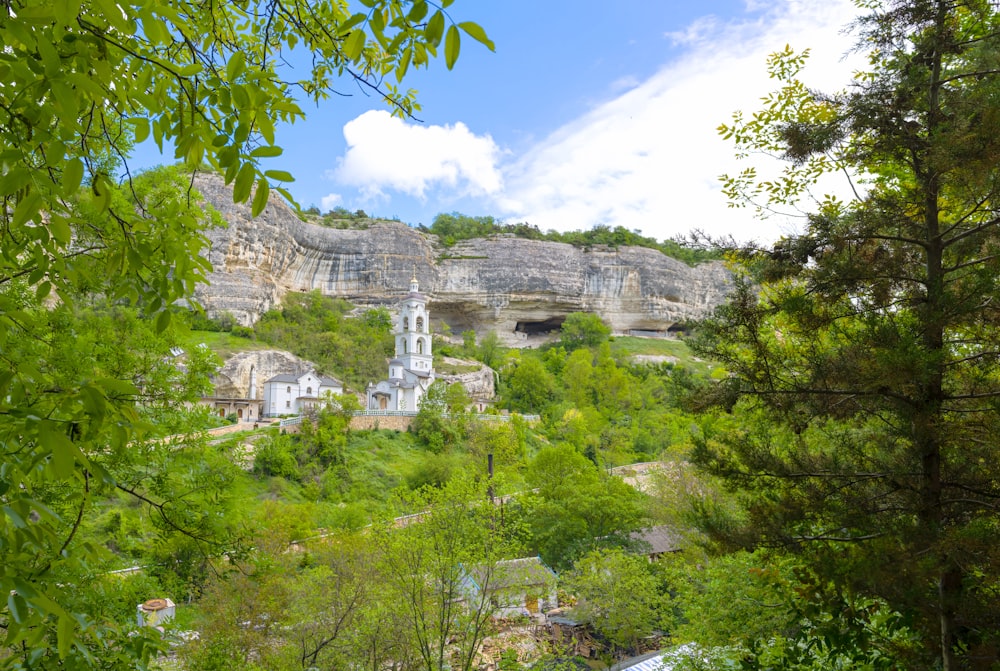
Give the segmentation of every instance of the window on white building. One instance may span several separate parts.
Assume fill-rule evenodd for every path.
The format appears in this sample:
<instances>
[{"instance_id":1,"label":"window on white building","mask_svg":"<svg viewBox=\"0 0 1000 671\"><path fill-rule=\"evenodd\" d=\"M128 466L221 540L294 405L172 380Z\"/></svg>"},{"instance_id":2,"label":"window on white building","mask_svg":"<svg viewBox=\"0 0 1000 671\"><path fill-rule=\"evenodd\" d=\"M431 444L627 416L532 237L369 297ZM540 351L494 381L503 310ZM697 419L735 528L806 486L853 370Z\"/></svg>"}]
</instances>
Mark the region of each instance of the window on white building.
<instances>
[{"instance_id":1,"label":"window on white building","mask_svg":"<svg viewBox=\"0 0 1000 671\"><path fill-rule=\"evenodd\" d=\"M409 327L408 322L408 317L404 316L403 319L403 329L407 331Z\"/></svg>"},{"instance_id":2,"label":"window on white building","mask_svg":"<svg viewBox=\"0 0 1000 671\"><path fill-rule=\"evenodd\" d=\"M306 393L307 395L311 395L312 393L312 389L311 387L307 387Z\"/></svg>"},{"instance_id":3,"label":"window on white building","mask_svg":"<svg viewBox=\"0 0 1000 671\"><path fill-rule=\"evenodd\" d=\"M291 388L289 385L286 389L286 393L291 393Z\"/></svg>"},{"instance_id":4,"label":"window on white building","mask_svg":"<svg viewBox=\"0 0 1000 671\"><path fill-rule=\"evenodd\" d=\"M416 330L419 332L424 332L424 322L423 317L419 316L416 319Z\"/></svg>"},{"instance_id":5,"label":"window on white building","mask_svg":"<svg viewBox=\"0 0 1000 671\"><path fill-rule=\"evenodd\" d=\"M286 400L286 408L290 408L290 400Z\"/></svg>"}]
</instances>

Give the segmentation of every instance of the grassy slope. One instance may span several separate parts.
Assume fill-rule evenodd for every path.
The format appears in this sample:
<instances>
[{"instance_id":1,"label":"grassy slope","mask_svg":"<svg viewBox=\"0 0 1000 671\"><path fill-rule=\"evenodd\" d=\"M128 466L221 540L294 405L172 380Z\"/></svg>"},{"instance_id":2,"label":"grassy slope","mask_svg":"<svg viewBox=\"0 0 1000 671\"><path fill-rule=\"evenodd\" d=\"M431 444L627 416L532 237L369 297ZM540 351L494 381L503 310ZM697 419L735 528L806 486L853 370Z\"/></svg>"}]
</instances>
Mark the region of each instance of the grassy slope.
<instances>
[{"instance_id":1,"label":"grassy slope","mask_svg":"<svg viewBox=\"0 0 1000 671\"><path fill-rule=\"evenodd\" d=\"M192 347L203 344L219 355L223 360L239 352L254 350L263 350L272 348L268 344L236 336L226 332L200 331L191 331L189 337L184 345L188 347Z\"/></svg>"},{"instance_id":2,"label":"grassy slope","mask_svg":"<svg viewBox=\"0 0 1000 671\"><path fill-rule=\"evenodd\" d=\"M671 357L670 361L682 366L697 374L711 375L714 373L718 375L716 364L698 358L681 339L647 338L627 336L614 337L610 344L613 354L620 356L654 356Z\"/></svg>"}]
</instances>

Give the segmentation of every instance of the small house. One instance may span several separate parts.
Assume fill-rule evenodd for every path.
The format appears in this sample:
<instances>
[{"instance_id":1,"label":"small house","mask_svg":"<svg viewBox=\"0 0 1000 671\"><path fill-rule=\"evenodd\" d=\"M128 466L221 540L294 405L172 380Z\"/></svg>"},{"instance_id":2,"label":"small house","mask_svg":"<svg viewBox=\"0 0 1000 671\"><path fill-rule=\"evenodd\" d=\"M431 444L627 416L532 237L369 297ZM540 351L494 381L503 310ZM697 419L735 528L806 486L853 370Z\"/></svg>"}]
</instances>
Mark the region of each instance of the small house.
<instances>
[{"instance_id":1,"label":"small house","mask_svg":"<svg viewBox=\"0 0 1000 671\"><path fill-rule=\"evenodd\" d=\"M274 417L284 415L300 415L309 410L318 407L324 403L324 398L327 393L338 395L344 392L343 384L334 378L318 375L314 370L303 373L282 374L276 375L265 381L263 392L264 399L263 412L265 417Z\"/></svg>"},{"instance_id":2,"label":"small house","mask_svg":"<svg viewBox=\"0 0 1000 671\"><path fill-rule=\"evenodd\" d=\"M646 555L651 562L668 553L679 552L681 548L681 540L678 534L672 527L661 525L640 530L629 534L629 538L640 548L640 552Z\"/></svg>"},{"instance_id":3,"label":"small house","mask_svg":"<svg viewBox=\"0 0 1000 671\"><path fill-rule=\"evenodd\" d=\"M484 590L495 609L494 618L508 618L522 616L533 617L557 607L557 575L536 556L516 559L499 561L489 569L479 567L471 571L467 583L471 599L477 599Z\"/></svg>"},{"instance_id":4,"label":"small house","mask_svg":"<svg viewBox=\"0 0 1000 671\"><path fill-rule=\"evenodd\" d=\"M170 598L156 598L137 605L137 622L138 626L150 626L152 627L161 626L172 620L175 615L175 605Z\"/></svg>"}]
</instances>

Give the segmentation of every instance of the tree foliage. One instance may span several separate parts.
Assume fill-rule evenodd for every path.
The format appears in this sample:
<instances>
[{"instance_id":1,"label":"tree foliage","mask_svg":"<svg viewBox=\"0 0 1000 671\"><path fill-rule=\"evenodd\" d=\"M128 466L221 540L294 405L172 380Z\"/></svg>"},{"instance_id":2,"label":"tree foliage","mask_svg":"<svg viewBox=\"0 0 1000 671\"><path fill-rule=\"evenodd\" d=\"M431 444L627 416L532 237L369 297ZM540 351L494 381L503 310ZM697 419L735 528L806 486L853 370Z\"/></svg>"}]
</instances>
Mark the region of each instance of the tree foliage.
<instances>
[{"instance_id":1,"label":"tree foliage","mask_svg":"<svg viewBox=\"0 0 1000 671\"><path fill-rule=\"evenodd\" d=\"M579 559L563 582L563 587L579 599L573 612L582 620L590 623L615 646L632 652L637 651L639 640L662 628L666 612L666 599L648 561L642 555L628 554L619 548L594 550Z\"/></svg>"},{"instance_id":2,"label":"tree foliage","mask_svg":"<svg viewBox=\"0 0 1000 671\"><path fill-rule=\"evenodd\" d=\"M280 156L275 127L302 117L297 98L320 101L350 82L383 98L401 115L418 110L413 93L395 88L409 68L423 68L441 51L450 69L459 55L462 33L493 49L483 29L469 20L456 23L445 9L419 0L373 0L354 13L347 3L169 2L163 0L46 2L15 0L5 3L0 28L0 202L0 476L0 592L9 596L0 607L0 668L129 668L146 665L156 642L148 635L125 637L119 627L74 608L72 585L85 584L93 551L74 540L93 497L124 485L122 474L161 434L151 414L160 400L137 406L152 391L167 393L155 369L130 360L112 366L113 345L134 347L134 341L114 342L110 333L92 349L71 320L60 326L83 296L100 296L111 305L129 305L165 333L175 302L188 300L208 272L204 228L221 220L202 207L188 177L176 168L138 177L129 174L128 157L135 144L150 140L193 170L206 166L223 174L238 202L250 201L253 213L262 211L272 190L293 179L284 169L266 169L263 160ZM191 520L146 488L146 480L130 494L160 512L164 522L182 528ZM301 57L309 65L295 71L288 61ZM146 473L152 485L162 473ZM128 178L118 185L118 170Z\"/></svg>"},{"instance_id":3,"label":"tree foliage","mask_svg":"<svg viewBox=\"0 0 1000 671\"><path fill-rule=\"evenodd\" d=\"M266 312L253 327L254 338L289 351L316 364L323 373L335 376L354 388L363 389L367 384L384 376L386 361L392 353L393 344L389 312L384 308L371 308L358 317L349 316L352 306L344 300L325 296L317 290L302 294L288 294L284 299L282 308Z\"/></svg>"},{"instance_id":4,"label":"tree foliage","mask_svg":"<svg viewBox=\"0 0 1000 671\"><path fill-rule=\"evenodd\" d=\"M993 3L895 0L872 4L858 23L861 47L871 50L871 67L848 92L829 97L811 92L795 78L803 59L790 50L772 57L770 72L784 84L760 113L722 128L744 154L761 152L784 155L790 166L778 179L761 182L752 169L728 180L729 194L774 207L801 199L819 174L840 168L867 175L867 184L852 203L823 198L802 233L749 255L751 275L706 331L705 353L725 363L736 378L724 388L735 393L745 428L718 443L703 442L698 459L749 493L749 519L761 542L799 547L814 569L839 588L834 594L876 596L917 623L931 658L950 671L983 657L994 659L1000 612L996 610L1000 496L995 444L1000 374L995 311L1000 209L1000 126L1000 18Z\"/></svg>"},{"instance_id":5,"label":"tree foliage","mask_svg":"<svg viewBox=\"0 0 1000 671\"><path fill-rule=\"evenodd\" d=\"M575 560L593 549L620 547L629 544L628 533L641 527L645 520L640 493L619 478L605 474L569 445L543 448L530 463L526 480L533 489L523 500L532 549L549 565L558 570L569 568Z\"/></svg>"},{"instance_id":6,"label":"tree foliage","mask_svg":"<svg viewBox=\"0 0 1000 671\"><path fill-rule=\"evenodd\" d=\"M560 328L560 340L567 350L571 350L581 347L595 347L606 341L611 333L610 327L605 324L598 314L591 313L575 312L567 315Z\"/></svg>"},{"instance_id":7,"label":"tree foliage","mask_svg":"<svg viewBox=\"0 0 1000 671\"><path fill-rule=\"evenodd\" d=\"M182 466L183 459L204 449L197 439L165 434L193 426L182 407L205 391L218 360L205 351L193 351L182 363L172 327L160 332L136 310L101 299L69 295L73 299L48 308L36 304L34 292L8 287L4 298L19 301L19 310L4 316L17 322L18 331L4 348L4 366L0 373L5 389L0 405L0 431L4 437L0 453L0 584L9 596L1 613L0 667L47 668L61 664L71 668L99 663L106 668L130 668L146 662L159 646L155 633L126 638L135 603L122 613L81 588L99 582L116 557L131 558L128 549L114 544L117 521L98 531L92 523L103 498L121 494L147 510L146 538L163 550L212 538L223 543L230 531L220 516L231 471L204 455ZM196 549L184 568L196 572L201 565ZM186 540L175 538L180 529Z\"/></svg>"},{"instance_id":8,"label":"tree foliage","mask_svg":"<svg viewBox=\"0 0 1000 671\"><path fill-rule=\"evenodd\" d=\"M438 236L443 245L450 247L463 240L482 238L503 234L528 239L567 243L577 247L591 247L597 245L605 245L615 248L623 246L636 246L655 249L668 256L692 265L722 258L722 250L680 237L661 241L640 234L638 230L631 231L621 226L612 227L602 224L595 225L590 230L562 232L551 230L543 232L535 226L525 222L513 223L500 222L491 216L472 216L453 212L436 214L431 226L422 229Z\"/></svg>"}]
</instances>

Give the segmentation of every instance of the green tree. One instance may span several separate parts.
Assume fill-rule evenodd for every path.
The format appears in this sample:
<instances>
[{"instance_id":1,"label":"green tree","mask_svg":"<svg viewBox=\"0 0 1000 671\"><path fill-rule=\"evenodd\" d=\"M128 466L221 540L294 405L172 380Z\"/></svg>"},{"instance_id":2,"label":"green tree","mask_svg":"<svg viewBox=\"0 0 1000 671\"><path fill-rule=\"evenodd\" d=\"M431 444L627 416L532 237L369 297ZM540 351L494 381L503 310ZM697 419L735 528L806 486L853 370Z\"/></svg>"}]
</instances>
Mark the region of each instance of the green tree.
<instances>
[{"instance_id":1,"label":"green tree","mask_svg":"<svg viewBox=\"0 0 1000 671\"><path fill-rule=\"evenodd\" d=\"M564 580L562 587L579 599L573 612L582 620L588 622L614 645L626 651L636 651L640 639L661 628L665 619L666 601L659 582L644 556L628 554L620 548L595 550L580 558Z\"/></svg>"},{"instance_id":2,"label":"green tree","mask_svg":"<svg viewBox=\"0 0 1000 671\"><path fill-rule=\"evenodd\" d=\"M561 327L560 334L560 340L568 351L582 347L595 347L606 341L612 331L601 319L599 315L592 313L575 312L567 315Z\"/></svg>"},{"instance_id":3,"label":"green tree","mask_svg":"<svg viewBox=\"0 0 1000 671\"><path fill-rule=\"evenodd\" d=\"M530 413L537 413L552 402L555 389L555 382L544 366L536 357L530 355L521 357L511 370L506 375L504 382L505 395L512 410Z\"/></svg>"},{"instance_id":4,"label":"green tree","mask_svg":"<svg viewBox=\"0 0 1000 671\"><path fill-rule=\"evenodd\" d=\"M531 547L549 565L558 570L569 568L575 559L597 547L616 547L628 544L628 533L641 527L645 519L640 494L622 480L599 471L593 463L568 445L542 448L529 465L526 478L533 491L522 498L526 513Z\"/></svg>"},{"instance_id":5,"label":"green tree","mask_svg":"<svg viewBox=\"0 0 1000 671\"><path fill-rule=\"evenodd\" d=\"M473 483L471 479L457 478L441 489L417 493L404 502L407 509L421 511L403 525L395 523L379 531L377 542L384 561L383 577L391 592L393 607L402 612L421 661L420 668L430 671L449 669L472 670L481 643L490 630L490 617L496 607L490 600L491 586L495 583L494 570L497 561L508 556L516 547L513 530L502 525L500 509L491 502L483 483Z\"/></svg>"},{"instance_id":6,"label":"green tree","mask_svg":"<svg viewBox=\"0 0 1000 671\"><path fill-rule=\"evenodd\" d=\"M871 67L849 91L832 97L812 93L796 77L804 57L789 50L771 57L771 73L785 83L760 112L722 128L745 156L756 151L782 155L791 161L785 173L765 183L751 169L727 181L729 195L774 209L804 197L817 175L832 170L867 173L869 182L852 203L823 198L802 233L749 256L752 280L764 283L758 291L745 281L707 329L704 353L728 367L746 426L718 444L702 443L697 458L750 493L749 522L764 543L796 546L815 571L838 587L841 598L860 594L879 598L914 621L928 647L927 669L936 663L951 671L970 665L975 658L997 659L1000 525L996 513L1000 493L995 444L1000 373L995 312L1000 224L1000 18L993 3L900 0L866 5L872 11L857 22L863 47L871 50Z\"/></svg>"},{"instance_id":7,"label":"green tree","mask_svg":"<svg viewBox=\"0 0 1000 671\"><path fill-rule=\"evenodd\" d=\"M459 445L465 433L467 422L464 411L448 417L449 401L457 403L457 389L449 395L449 391L453 385L448 385L442 380L431 384L426 394L422 397L417 415L411 424L410 429L425 446L433 452L439 453Z\"/></svg>"},{"instance_id":8,"label":"green tree","mask_svg":"<svg viewBox=\"0 0 1000 671\"><path fill-rule=\"evenodd\" d=\"M282 3L112 2L105 0L48 3L32 0L7 2L0 30L0 151L3 155L0 260L0 426L0 592L9 596L0 607L3 635L0 667L131 668L148 663L155 633L125 638L117 626L76 611L73 586L85 584L91 550L74 539L92 498L121 485L116 469L159 433L135 405L150 386L147 378L110 374L72 331L52 330L51 319L65 315L82 295L101 295L113 304L129 304L165 332L177 301L187 301L209 269L203 230L220 216L203 209L181 169L167 169L132 177L126 161L134 144L151 139L193 171L205 165L223 174L237 201L250 201L253 213L262 212L271 191L293 178L281 169L265 169L262 160L279 156L275 126L303 117L296 99L323 100L346 80L378 93L400 114L417 109L413 93L395 88L410 67L425 67L440 50L449 68L460 54L461 32L493 48L483 30L473 22L452 23L451 14L420 0L376 0L355 14L343 3L316 4L300 0ZM182 529L186 520L173 518L171 508L145 488L129 490ZM309 51L302 78L295 82L285 57L295 50ZM116 184L119 169L129 177L121 187Z\"/></svg>"},{"instance_id":9,"label":"green tree","mask_svg":"<svg viewBox=\"0 0 1000 671\"><path fill-rule=\"evenodd\" d=\"M490 330L481 340L477 349L478 358L489 367L496 369L500 366L504 351L498 335L495 330Z\"/></svg>"}]
</instances>

